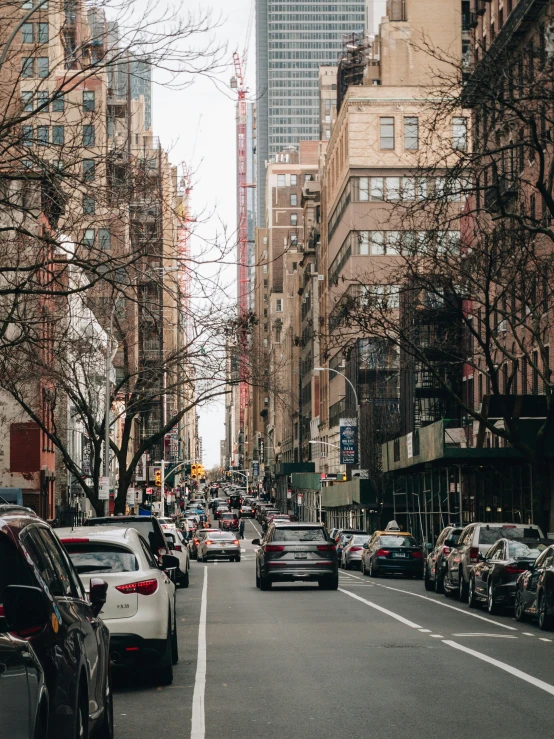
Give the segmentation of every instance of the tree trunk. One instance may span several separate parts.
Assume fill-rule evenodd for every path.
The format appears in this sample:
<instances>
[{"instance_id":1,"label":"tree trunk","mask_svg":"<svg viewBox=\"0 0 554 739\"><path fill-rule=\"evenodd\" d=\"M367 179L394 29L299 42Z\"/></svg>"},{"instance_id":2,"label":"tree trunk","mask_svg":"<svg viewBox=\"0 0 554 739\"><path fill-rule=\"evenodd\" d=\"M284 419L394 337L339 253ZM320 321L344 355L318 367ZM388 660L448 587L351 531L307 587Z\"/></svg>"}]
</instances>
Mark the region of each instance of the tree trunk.
<instances>
[{"instance_id":1,"label":"tree trunk","mask_svg":"<svg viewBox=\"0 0 554 739\"><path fill-rule=\"evenodd\" d=\"M121 472L122 469L125 469L124 465L126 460L122 466L122 459L119 460L120 467L120 471L118 484L117 491L114 502L114 515L125 514L127 496L127 492L131 482L131 475L128 470L124 472Z\"/></svg>"}]
</instances>

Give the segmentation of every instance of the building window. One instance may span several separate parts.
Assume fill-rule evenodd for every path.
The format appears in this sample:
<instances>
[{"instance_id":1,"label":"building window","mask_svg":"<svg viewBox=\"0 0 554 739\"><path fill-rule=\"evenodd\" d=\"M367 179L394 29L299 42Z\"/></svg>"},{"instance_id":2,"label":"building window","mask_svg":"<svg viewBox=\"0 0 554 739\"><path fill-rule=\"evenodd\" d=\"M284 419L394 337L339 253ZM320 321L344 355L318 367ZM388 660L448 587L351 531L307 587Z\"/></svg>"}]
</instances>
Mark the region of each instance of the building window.
<instances>
[{"instance_id":1,"label":"building window","mask_svg":"<svg viewBox=\"0 0 554 739\"><path fill-rule=\"evenodd\" d=\"M94 245L95 232L94 229L85 229L83 236L83 245L88 248L92 248Z\"/></svg>"},{"instance_id":2,"label":"building window","mask_svg":"<svg viewBox=\"0 0 554 739\"><path fill-rule=\"evenodd\" d=\"M283 310L283 303L282 299L276 299L276 312L282 312Z\"/></svg>"},{"instance_id":3,"label":"building window","mask_svg":"<svg viewBox=\"0 0 554 739\"><path fill-rule=\"evenodd\" d=\"M94 125L90 124L84 124L83 127L83 133L82 140L83 146L87 147L91 147L95 145L95 130Z\"/></svg>"},{"instance_id":4,"label":"building window","mask_svg":"<svg viewBox=\"0 0 554 739\"><path fill-rule=\"evenodd\" d=\"M95 108L95 95L94 91L83 91L83 112L94 112Z\"/></svg>"},{"instance_id":5,"label":"building window","mask_svg":"<svg viewBox=\"0 0 554 739\"><path fill-rule=\"evenodd\" d=\"M290 222L291 226L297 226L298 224L298 216L296 213L292 213L290 216Z\"/></svg>"},{"instance_id":6,"label":"building window","mask_svg":"<svg viewBox=\"0 0 554 739\"><path fill-rule=\"evenodd\" d=\"M47 145L49 142L49 126L37 126L37 144L42 145Z\"/></svg>"},{"instance_id":7,"label":"building window","mask_svg":"<svg viewBox=\"0 0 554 739\"><path fill-rule=\"evenodd\" d=\"M55 112L63 112L65 108L65 103L64 96L60 94L56 96L52 103L52 111Z\"/></svg>"},{"instance_id":8,"label":"building window","mask_svg":"<svg viewBox=\"0 0 554 739\"><path fill-rule=\"evenodd\" d=\"M467 118L463 117L455 117L453 120L453 148L460 151L467 151Z\"/></svg>"},{"instance_id":9,"label":"building window","mask_svg":"<svg viewBox=\"0 0 554 739\"><path fill-rule=\"evenodd\" d=\"M48 57L37 57L37 72L39 78L44 78L48 77L49 73L49 61Z\"/></svg>"},{"instance_id":10,"label":"building window","mask_svg":"<svg viewBox=\"0 0 554 739\"><path fill-rule=\"evenodd\" d=\"M109 229L98 229L98 236L99 248L105 250L109 250L111 247L111 235Z\"/></svg>"},{"instance_id":11,"label":"building window","mask_svg":"<svg viewBox=\"0 0 554 739\"><path fill-rule=\"evenodd\" d=\"M83 176L85 181L90 182L95 179L95 164L94 160L90 159L84 159L83 162Z\"/></svg>"},{"instance_id":12,"label":"building window","mask_svg":"<svg viewBox=\"0 0 554 739\"><path fill-rule=\"evenodd\" d=\"M37 109L40 109L41 112L45 112L49 110L49 95L48 91L41 90L36 92L36 99Z\"/></svg>"},{"instance_id":13,"label":"building window","mask_svg":"<svg viewBox=\"0 0 554 739\"><path fill-rule=\"evenodd\" d=\"M38 44L44 44L49 42L49 23L38 23Z\"/></svg>"},{"instance_id":14,"label":"building window","mask_svg":"<svg viewBox=\"0 0 554 739\"><path fill-rule=\"evenodd\" d=\"M30 44L34 43L34 27L33 23L24 23L21 27L21 35L22 43L26 44Z\"/></svg>"},{"instance_id":15,"label":"building window","mask_svg":"<svg viewBox=\"0 0 554 739\"><path fill-rule=\"evenodd\" d=\"M23 6L21 6L23 10L28 10L32 9L33 5L33 0L23 0L22 5Z\"/></svg>"},{"instance_id":16,"label":"building window","mask_svg":"<svg viewBox=\"0 0 554 739\"><path fill-rule=\"evenodd\" d=\"M21 94L22 110L25 112L33 112L33 91L23 91Z\"/></svg>"},{"instance_id":17,"label":"building window","mask_svg":"<svg viewBox=\"0 0 554 739\"><path fill-rule=\"evenodd\" d=\"M95 199L89 196L83 196L83 213L87 215L91 215L95 213Z\"/></svg>"},{"instance_id":18,"label":"building window","mask_svg":"<svg viewBox=\"0 0 554 739\"><path fill-rule=\"evenodd\" d=\"M263 266L263 274L267 274L268 272L268 266L269 265L265 264Z\"/></svg>"},{"instance_id":19,"label":"building window","mask_svg":"<svg viewBox=\"0 0 554 739\"><path fill-rule=\"evenodd\" d=\"M22 126L22 141L23 145L30 146L33 144L33 126Z\"/></svg>"},{"instance_id":20,"label":"building window","mask_svg":"<svg viewBox=\"0 0 554 739\"><path fill-rule=\"evenodd\" d=\"M383 150L390 150L394 149L395 138L394 125L394 117L380 117L380 148Z\"/></svg>"},{"instance_id":21,"label":"building window","mask_svg":"<svg viewBox=\"0 0 554 739\"><path fill-rule=\"evenodd\" d=\"M277 183L278 187L284 187L286 184L286 175L282 174L278 174L277 177Z\"/></svg>"},{"instance_id":22,"label":"building window","mask_svg":"<svg viewBox=\"0 0 554 739\"><path fill-rule=\"evenodd\" d=\"M293 186L297 186L297 175L291 175L290 182L292 187Z\"/></svg>"},{"instance_id":23,"label":"building window","mask_svg":"<svg viewBox=\"0 0 554 739\"><path fill-rule=\"evenodd\" d=\"M297 194L291 194L290 199L290 205L294 207L296 207L298 203L297 202Z\"/></svg>"},{"instance_id":24,"label":"building window","mask_svg":"<svg viewBox=\"0 0 554 739\"><path fill-rule=\"evenodd\" d=\"M65 129L63 125L56 125L52 127L52 144L61 146L65 144Z\"/></svg>"},{"instance_id":25,"label":"building window","mask_svg":"<svg viewBox=\"0 0 554 739\"><path fill-rule=\"evenodd\" d=\"M298 238L296 233L295 232L291 232L290 235L290 242L291 246L296 246L298 242Z\"/></svg>"},{"instance_id":26,"label":"building window","mask_svg":"<svg viewBox=\"0 0 554 739\"><path fill-rule=\"evenodd\" d=\"M32 78L34 75L34 58L22 58L22 78Z\"/></svg>"},{"instance_id":27,"label":"building window","mask_svg":"<svg viewBox=\"0 0 554 739\"><path fill-rule=\"evenodd\" d=\"M407 150L417 150L419 147L419 119L416 117L404 117L404 148Z\"/></svg>"}]
</instances>

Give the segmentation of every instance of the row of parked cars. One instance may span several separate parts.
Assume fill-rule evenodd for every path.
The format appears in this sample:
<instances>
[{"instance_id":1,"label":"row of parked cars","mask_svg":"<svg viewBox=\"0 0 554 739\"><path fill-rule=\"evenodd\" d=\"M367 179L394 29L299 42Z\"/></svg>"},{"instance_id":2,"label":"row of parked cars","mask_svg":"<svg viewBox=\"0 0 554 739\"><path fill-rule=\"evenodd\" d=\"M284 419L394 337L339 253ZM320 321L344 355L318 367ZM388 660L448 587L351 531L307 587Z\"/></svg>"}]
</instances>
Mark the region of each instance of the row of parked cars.
<instances>
[{"instance_id":1,"label":"row of parked cars","mask_svg":"<svg viewBox=\"0 0 554 739\"><path fill-rule=\"evenodd\" d=\"M146 668L156 684L170 684L178 657L175 593L177 584L188 586L189 554L177 528L148 515L90 519L85 527L54 530L29 509L21 506L0 504L0 703L1 735L12 738L29 737L36 739L113 739L112 669Z\"/></svg>"}]
</instances>

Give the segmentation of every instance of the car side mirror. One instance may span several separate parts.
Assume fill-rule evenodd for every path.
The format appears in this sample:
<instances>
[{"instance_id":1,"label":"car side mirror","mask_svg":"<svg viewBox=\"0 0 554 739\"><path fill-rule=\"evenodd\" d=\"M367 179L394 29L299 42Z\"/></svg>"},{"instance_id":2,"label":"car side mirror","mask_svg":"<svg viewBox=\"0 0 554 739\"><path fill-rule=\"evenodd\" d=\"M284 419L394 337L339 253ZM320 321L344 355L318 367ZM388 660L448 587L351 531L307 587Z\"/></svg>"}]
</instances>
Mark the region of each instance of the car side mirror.
<instances>
[{"instance_id":1,"label":"car side mirror","mask_svg":"<svg viewBox=\"0 0 554 739\"><path fill-rule=\"evenodd\" d=\"M4 617L9 631L20 632L30 629L41 629L50 621L50 605L47 597L41 589L33 586L9 585L4 589L3 598Z\"/></svg>"},{"instance_id":2,"label":"car side mirror","mask_svg":"<svg viewBox=\"0 0 554 739\"><path fill-rule=\"evenodd\" d=\"M100 578L91 578L90 583L89 598L94 615L98 616L106 602L107 597L108 583Z\"/></svg>"},{"instance_id":3,"label":"car side mirror","mask_svg":"<svg viewBox=\"0 0 554 739\"><path fill-rule=\"evenodd\" d=\"M256 538L251 541L252 544L257 546L261 546L261 543L259 538Z\"/></svg>"},{"instance_id":4,"label":"car side mirror","mask_svg":"<svg viewBox=\"0 0 554 739\"><path fill-rule=\"evenodd\" d=\"M179 568L179 559L172 555L168 554L164 554L162 557L161 569L166 570L170 570Z\"/></svg>"}]
</instances>

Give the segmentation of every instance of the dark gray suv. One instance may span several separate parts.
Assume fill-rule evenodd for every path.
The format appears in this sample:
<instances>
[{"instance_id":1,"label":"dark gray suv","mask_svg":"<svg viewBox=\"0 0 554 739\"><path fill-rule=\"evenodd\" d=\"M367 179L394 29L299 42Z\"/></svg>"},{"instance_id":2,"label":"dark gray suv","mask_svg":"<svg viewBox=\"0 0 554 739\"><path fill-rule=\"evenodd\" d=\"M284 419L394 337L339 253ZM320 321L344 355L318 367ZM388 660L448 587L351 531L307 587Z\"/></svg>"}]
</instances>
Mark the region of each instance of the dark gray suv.
<instances>
[{"instance_id":1,"label":"dark gray suv","mask_svg":"<svg viewBox=\"0 0 554 739\"><path fill-rule=\"evenodd\" d=\"M262 590L268 590L274 582L309 581L317 581L322 588L336 590L338 586L338 566L335 545L323 525L315 523L276 523L271 524L263 540L255 539L251 542L261 547L256 553L256 586Z\"/></svg>"}]
</instances>

